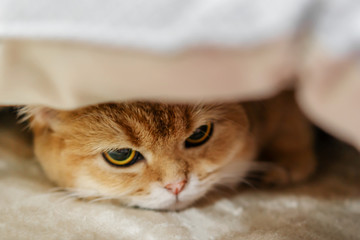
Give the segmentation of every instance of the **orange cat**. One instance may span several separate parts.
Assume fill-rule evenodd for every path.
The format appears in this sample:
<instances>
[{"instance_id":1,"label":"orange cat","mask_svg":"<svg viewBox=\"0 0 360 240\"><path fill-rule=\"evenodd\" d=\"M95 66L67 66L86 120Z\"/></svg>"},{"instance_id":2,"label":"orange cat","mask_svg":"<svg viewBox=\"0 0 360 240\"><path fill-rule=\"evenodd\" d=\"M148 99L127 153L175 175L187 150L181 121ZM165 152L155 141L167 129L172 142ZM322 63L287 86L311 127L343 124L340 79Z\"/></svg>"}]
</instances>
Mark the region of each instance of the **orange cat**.
<instances>
[{"instance_id":1,"label":"orange cat","mask_svg":"<svg viewBox=\"0 0 360 240\"><path fill-rule=\"evenodd\" d=\"M148 102L134 102L102 104L71 111L61 111L39 106L30 106L22 109L30 119L34 135L35 152L47 176L58 185L76 192L81 197L97 197L102 196L120 200L124 205L155 209L168 209L172 210L185 208L204 196L208 191L218 185L235 185L241 182L252 167L260 152L267 158L276 163L277 168L271 168L264 177L266 183L285 184L305 180L314 170L316 163L312 149L312 135L308 124L297 108L291 93L284 93L270 100L259 102L185 105Z\"/></svg>"}]
</instances>

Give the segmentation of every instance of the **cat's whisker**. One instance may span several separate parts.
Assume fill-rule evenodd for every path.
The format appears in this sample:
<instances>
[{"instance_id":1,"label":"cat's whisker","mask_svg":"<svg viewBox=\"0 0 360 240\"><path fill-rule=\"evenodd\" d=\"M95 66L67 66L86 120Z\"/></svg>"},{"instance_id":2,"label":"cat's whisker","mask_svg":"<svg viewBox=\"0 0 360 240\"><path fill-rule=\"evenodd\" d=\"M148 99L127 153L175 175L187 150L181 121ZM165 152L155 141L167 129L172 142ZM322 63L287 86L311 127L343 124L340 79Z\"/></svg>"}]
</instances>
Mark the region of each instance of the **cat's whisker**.
<instances>
[{"instance_id":1,"label":"cat's whisker","mask_svg":"<svg viewBox=\"0 0 360 240\"><path fill-rule=\"evenodd\" d=\"M245 179L244 179L240 182L243 183L252 188L253 189L257 190L258 188L253 184L249 181L248 181Z\"/></svg>"},{"instance_id":2,"label":"cat's whisker","mask_svg":"<svg viewBox=\"0 0 360 240\"><path fill-rule=\"evenodd\" d=\"M232 187L218 185L211 189L211 190L209 193L210 201L214 202L215 201L221 199L226 198L237 195L237 194L241 192L237 189Z\"/></svg>"},{"instance_id":3,"label":"cat's whisker","mask_svg":"<svg viewBox=\"0 0 360 240\"><path fill-rule=\"evenodd\" d=\"M59 203L63 203L68 201L72 199L85 199L91 197L95 196L94 195L93 193L89 193L85 194L83 190L79 190L72 188L55 188L48 194L51 195L65 195L62 197L57 199L56 202Z\"/></svg>"},{"instance_id":4,"label":"cat's whisker","mask_svg":"<svg viewBox=\"0 0 360 240\"><path fill-rule=\"evenodd\" d=\"M254 182L255 184L263 181L263 176L255 176L249 177L251 176L246 176L246 178L244 180L251 184Z\"/></svg>"},{"instance_id":5,"label":"cat's whisker","mask_svg":"<svg viewBox=\"0 0 360 240\"><path fill-rule=\"evenodd\" d=\"M67 195L63 196L65 197L59 198L54 202L57 203L63 203L67 202L71 199L75 199L71 196Z\"/></svg>"},{"instance_id":6,"label":"cat's whisker","mask_svg":"<svg viewBox=\"0 0 360 240\"><path fill-rule=\"evenodd\" d=\"M97 197L89 201L89 203L93 203L103 201L110 200L114 200L114 198L112 197L104 197L106 196L102 197L98 196L100 197Z\"/></svg>"},{"instance_id":7,"label":"cat's whisker","mask_svg":"<svg viewBox=\"0 0 360 240\"><path fill-rule=\"evenodd\" d=\"M49 197L54 196L58 197L62 196L64 197L68 195L69 193L67 189L65 188L59 187L55 187L53 188L52 188L48 190L47 191L47 192L40 194L36 195L42 197ZM61 197L60 200L62 199Z\"/></svg>"},{"instance_id":8,"label":"cat's whisker","mask_svg":"<svg viewBox=\"0 0 360 240\"><path fill-rule=\"evenodd\" d=\"M119 198L119 196L104 196L94 191L84 191L83 189L69 188L58 188L60 189L55 189L61 191L59 192L55 192L55 194L62 194L66 195L62 197L58 199L58 202L65 202L72 199L79 199L87 201L91 203L96 202L110 200L114 200Z\"/></svg>"},{"instance_id":9,"label":"cat's whisker","mask_svg":"<svg viewBox=\"0 0 360 240\"><path fill-rule=\"evenodd\" d=\"M56 187L49 189L48 192L51 193L65 192L68 190L66 188L60 187Z\"/></svg>"},{"instance_id":10,"label":"cat's whisker","mask_svg":"<svg viewBox=\"0 0 360 240\"><path fill-rule=\"evenodd\" d=\"M214 196L212 196L212 192L210 190L208 193L204 195L194 203L196 204L200 202L207 204L212 203L214 200Z\"/></svg>"},{"instance_id":11,"label":"cat's whisker","mask_svg":"<svg viewBox=\"0 0 360 240\"><path fill-rule=\"evenodd\" d=\"M226 189L229 190L236 191L238 190L236 185L234 184L235 185L231 185L224 183L218 182L220 183L216 183L215 186L215 188L219 189L220 188Z\"/></svg>"},{"instance_id":12,"label":"cat's whisker","mask_svg":"<svg viewBox=\"0 0 360 240\"><path fill-rule=\"evenodd\" d=\"M64 192L47 192L39 194L35 195L38 197L57 197L61 196L65 194Z\"/></svg>"}]
</instances>

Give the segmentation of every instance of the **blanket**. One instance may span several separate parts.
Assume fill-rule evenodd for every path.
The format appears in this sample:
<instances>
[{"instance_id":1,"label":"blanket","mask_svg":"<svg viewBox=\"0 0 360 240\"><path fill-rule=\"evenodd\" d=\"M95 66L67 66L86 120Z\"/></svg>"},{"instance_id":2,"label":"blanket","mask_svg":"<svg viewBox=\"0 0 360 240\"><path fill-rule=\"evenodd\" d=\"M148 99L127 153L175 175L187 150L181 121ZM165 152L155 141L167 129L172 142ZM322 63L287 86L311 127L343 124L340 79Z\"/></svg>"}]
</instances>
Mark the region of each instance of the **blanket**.
<instances>
[{"instance_id":1,"label":"blanket","mask_svg":"<svg viewBox=\"0 0 360 240\"><path fill-rule=\"evenodd\" d=\"M360 154L352 147L321 134L317 150L320 162L318 171L315 176L306 183L279 189L260 189L253 186L241 186L235 191L218 190L210 193L203 199L194 205L184 210L176 212L164 212L122 207L115 202L99 201L87 201L75 198L57 189L44 175L38 164L31 156L31 149L26 143L16 144L18 148L0 147L0 239L8 240L49 239L140 239L149 240L156 239L177 240L181 239L196 240L209 239L218 240L251 239L249 240L314 239L334 240L341 239L360 239L360 175L358 174L360 166ZM0 128L0 137L9 136L9 126ZM13 139L17 138L12 134Z\"/></svg>"},{"instance_id":2,"label":"blanket","mask_svg":"<svg viewBox=\"0 0 360 240\"><path fill-rule=\"evenodd\" d=\"M356 0L274 0L269 3L259 0L226 0L222 1L196 0L189 1L177 0L125 1L110 0L105 3L101 0L55 1L0 0L0 105L39 104L60 108L74 108L102 102L141 99L176 101L213 101L244 100L268 97L289 86L295 86L301 107L312 121L333 134L353 144L360 149L360 112L353 109L359 101L360 73L358 47L360 43L360 2Z\"/></svg>"}]
</instances>

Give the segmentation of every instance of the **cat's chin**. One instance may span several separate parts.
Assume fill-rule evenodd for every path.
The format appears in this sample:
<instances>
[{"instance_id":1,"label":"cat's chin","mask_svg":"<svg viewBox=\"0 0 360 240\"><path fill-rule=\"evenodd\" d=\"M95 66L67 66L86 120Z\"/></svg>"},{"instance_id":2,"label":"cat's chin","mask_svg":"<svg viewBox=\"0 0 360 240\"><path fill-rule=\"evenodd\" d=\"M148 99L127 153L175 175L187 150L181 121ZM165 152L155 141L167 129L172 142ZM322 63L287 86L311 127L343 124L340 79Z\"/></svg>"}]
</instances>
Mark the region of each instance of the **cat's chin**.
<instances>
[{"instance_id":1,"label":"cat's chin","mask_svg":"<svg viewBox=\"0 0 360 240\"><path fill-rule=\"evenodd\" d=\"M170 196L172 197L165 197L156 201L149 201L138 203L133 202L132 204L127 204L128 206L133 207L150 210L163 211L178 211L183 210L189 207L195 203L198 199L193 197L192 199L181 198L181 195L178 199L174 196Z\"/></svg>"}]
</instances>

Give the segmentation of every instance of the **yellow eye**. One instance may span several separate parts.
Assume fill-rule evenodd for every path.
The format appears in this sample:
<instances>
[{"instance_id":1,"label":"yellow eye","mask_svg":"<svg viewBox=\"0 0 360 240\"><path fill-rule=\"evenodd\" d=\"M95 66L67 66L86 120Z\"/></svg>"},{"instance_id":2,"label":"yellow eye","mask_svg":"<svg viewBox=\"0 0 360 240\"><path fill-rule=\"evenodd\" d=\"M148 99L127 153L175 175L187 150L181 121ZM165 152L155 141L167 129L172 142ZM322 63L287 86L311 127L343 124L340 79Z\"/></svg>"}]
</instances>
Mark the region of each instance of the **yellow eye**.
<instances>
[{"instance_id":1,"label":"yellow eye","mask_svg":"<svg viewBox=\"0 0 360 240\"><path fill-rule=\"evenodd\" d=\"M145 158L138 152L129 148L122 148L124 149L119 149L105 152L102 154L105 160L112 165L124 167L129 166L135 163L139 160L141 160Z\"/></svg>"},{"instance_id":2,"label":"yellow eye","mask_svg":"<svg viewBox=\"0 0 360 240\"><path fill-rule=\"evenodd\" d=\"M200 146L201 145L208 141L212 134L213 130L213 125L212 123L208 123L208 124L200 126L200 127L196 129L192 135L186 139L185 143L185 147L187 148Z\"/></svg>"}]
</instances>

